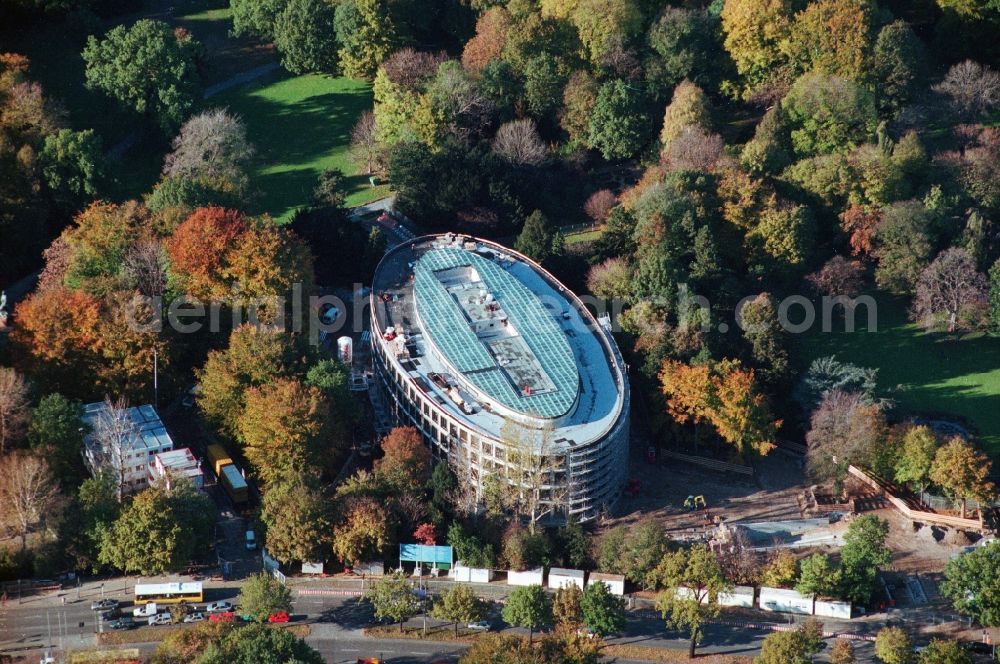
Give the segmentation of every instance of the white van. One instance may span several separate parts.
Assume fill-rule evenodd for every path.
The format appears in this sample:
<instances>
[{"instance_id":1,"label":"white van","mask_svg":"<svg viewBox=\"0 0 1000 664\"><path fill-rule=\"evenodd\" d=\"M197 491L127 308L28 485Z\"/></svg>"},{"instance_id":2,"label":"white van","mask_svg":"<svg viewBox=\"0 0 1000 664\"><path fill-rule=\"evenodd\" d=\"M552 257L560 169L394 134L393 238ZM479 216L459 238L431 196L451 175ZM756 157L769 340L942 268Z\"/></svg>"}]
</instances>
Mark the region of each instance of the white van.
<instances>
[{"instance_id":1,"label":"white van","mask_svg":"<svg viewBox=\"0 0 1000 664\"><path fill-rule=\"evenodd\" d=\"M251 530L247 530L245 534L245 544L247 550L256 550L256 544L255 533Z\"/></svg>"}]
</instances>

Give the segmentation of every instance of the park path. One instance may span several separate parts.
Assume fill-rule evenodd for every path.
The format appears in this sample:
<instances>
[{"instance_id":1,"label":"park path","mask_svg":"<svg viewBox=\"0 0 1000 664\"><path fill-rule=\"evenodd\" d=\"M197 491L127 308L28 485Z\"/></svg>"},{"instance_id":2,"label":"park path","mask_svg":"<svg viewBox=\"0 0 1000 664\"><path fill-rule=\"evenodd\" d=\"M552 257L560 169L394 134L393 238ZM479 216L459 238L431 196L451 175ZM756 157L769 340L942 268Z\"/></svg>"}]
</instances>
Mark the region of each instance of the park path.
<instances>
[{"instance_id":1,"label":"park path","mask_svg":"<svg viewBox=\"0 0 1000 664\"><path fill-rule=\"evenodd\" d=\"M229 78L206 88L203 94L204 99L210 98L224 91L253 81L272 72L277 70L280 66L278 62L270 62Z\"/></svg>"},{"instance_id":2,"label":"park path","mask_svg":"<svg viewBox=\"0 0 1000 664\"><path fill-rule=\"evenodd\" d=\"M249 83L277 70L280 66L278 62L271 62L266 64L236 75L206 88L203 94L203 99L208 99L226 90ZM141 135L141 131L134 129L121 140L109 149L106 153L108 157L120 157L137 143Z\"/></svg>"}]
</instances>

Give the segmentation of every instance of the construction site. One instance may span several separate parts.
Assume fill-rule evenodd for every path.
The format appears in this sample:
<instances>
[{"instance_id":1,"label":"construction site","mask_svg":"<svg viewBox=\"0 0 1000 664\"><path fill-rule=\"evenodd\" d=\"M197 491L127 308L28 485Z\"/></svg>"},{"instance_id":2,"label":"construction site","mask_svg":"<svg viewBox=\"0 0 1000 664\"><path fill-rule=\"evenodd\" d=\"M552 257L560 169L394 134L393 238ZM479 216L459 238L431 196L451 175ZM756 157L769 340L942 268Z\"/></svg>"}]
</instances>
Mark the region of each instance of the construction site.
<instances>
[{"instance_id":1,"label":"construction site","mask_svg":"<svg viewBox=\"0 0 1000 664\"><path fill-rule=\"evenodd\" d=\"M395 423L417 426L436 455L450 463L461 481L480 493L486 476L497 476L517 490L537 492L547 521L557 521L571 515L582 521L591 520L618 500L624 483L629 442L629 387L624 365L607 320L598 320L564 285L528 258L494 243L452 233L409 240L388 251L375 272L371 298L372 347L377 386ZM541 479L541 486L525 487L528 474Z\"/></svg>"}]
</instances>

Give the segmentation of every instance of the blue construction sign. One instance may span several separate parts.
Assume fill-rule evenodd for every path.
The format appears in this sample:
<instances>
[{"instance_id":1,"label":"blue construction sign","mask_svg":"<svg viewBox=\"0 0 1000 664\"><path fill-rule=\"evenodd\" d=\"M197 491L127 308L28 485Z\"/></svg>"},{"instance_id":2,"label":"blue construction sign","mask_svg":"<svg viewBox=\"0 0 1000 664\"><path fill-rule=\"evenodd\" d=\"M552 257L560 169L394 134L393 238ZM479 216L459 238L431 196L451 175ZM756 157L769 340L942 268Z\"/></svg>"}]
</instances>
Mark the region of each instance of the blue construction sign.
<instances>
[{"instance_id":1,"label":"blue construction sign","mask_svg":"<svg viewBox=\"0 0 1000 664\"><path fill-rule=\"evenodd\" d=\"M412 562L430 564L441 566L451 566L453 561L453 550L452 546L436 545L408 544L399 544L400 551L399 558L401 562Z\"/></svg>"}]
</instances>

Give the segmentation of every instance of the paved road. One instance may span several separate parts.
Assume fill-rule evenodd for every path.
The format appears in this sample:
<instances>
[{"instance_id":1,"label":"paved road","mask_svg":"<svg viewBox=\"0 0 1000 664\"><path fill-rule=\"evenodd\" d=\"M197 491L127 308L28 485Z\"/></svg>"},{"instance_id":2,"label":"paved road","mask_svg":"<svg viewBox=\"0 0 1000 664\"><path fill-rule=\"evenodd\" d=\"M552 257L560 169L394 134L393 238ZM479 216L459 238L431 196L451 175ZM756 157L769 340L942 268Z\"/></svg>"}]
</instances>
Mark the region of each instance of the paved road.
<instances>
[{"instance_id":1,"label":"paved road","mask_svg":"<svg viewBox=\"0 0 1000 664\"><path fill-rule=\"evenodd\" d=\"M362 628L372 621L370 609L355 597L297 594L293 603L294 621L312 624L312 635L306 640L320 651L328 662L354 662L358 657L384 655L385 661L401 664L409 662L455 661L467 645L444 642L365 638ZM27 655L41 650L93 646L95 632L101 628L89 607L92 600L101 597L100 583L88 583L81 590L79 600L76 589L23 599L20 605L16 598L8 600L4 614L0 619L0 652ZM679 633L665 630L662 622L649 612L632 612L625 636L608 640L615 643L684 650L688 641ZM740 629L719 625L709 625L700 652L754 656L758 651L767 631ZM206 587L206 601L236 598L238 587L208 583ZM120 578L105 583L104 595L128 601L132 586L131 580L127 587ZM872 662L870 642L854 642L861 662ZM428 627L433 628L445 625L442 621L428 619ZM410 620L409 626L420 627L422 618ZM151 651L156 644L137 646ZM495 624L502 625L498 616L494 615ZM525 630L511 629L514 634Z\"/></svg>"}]
</instances>

